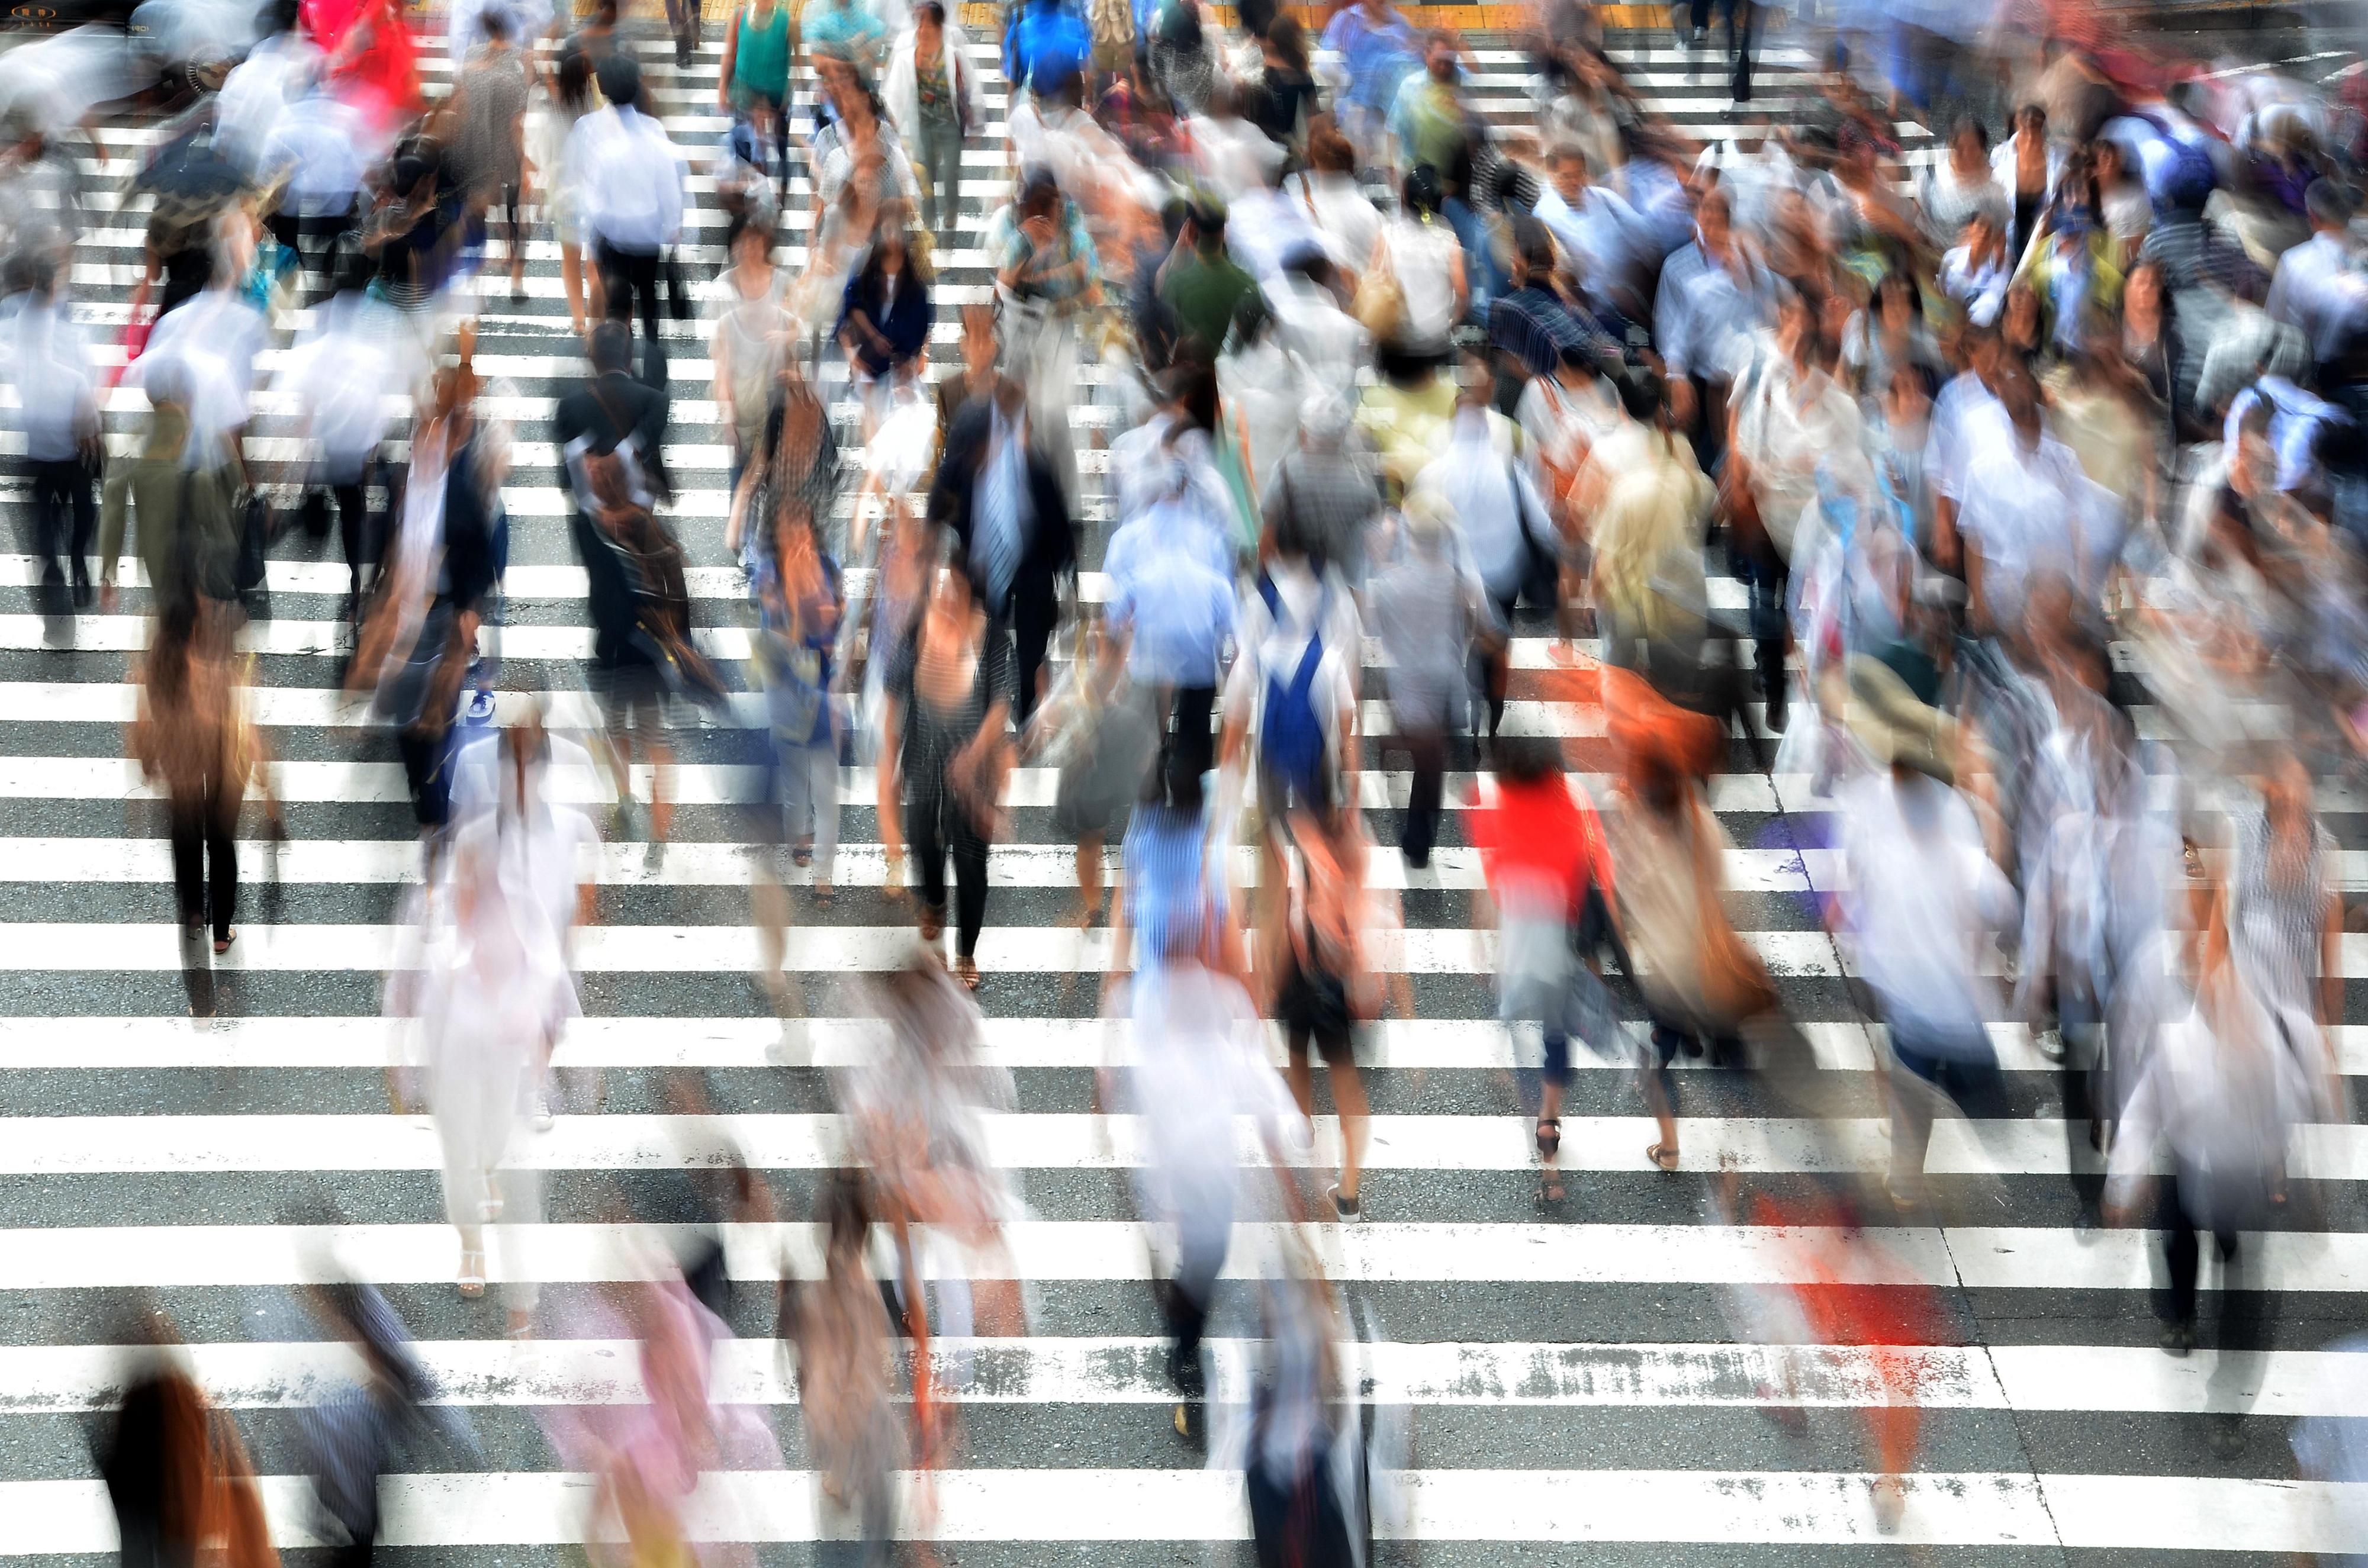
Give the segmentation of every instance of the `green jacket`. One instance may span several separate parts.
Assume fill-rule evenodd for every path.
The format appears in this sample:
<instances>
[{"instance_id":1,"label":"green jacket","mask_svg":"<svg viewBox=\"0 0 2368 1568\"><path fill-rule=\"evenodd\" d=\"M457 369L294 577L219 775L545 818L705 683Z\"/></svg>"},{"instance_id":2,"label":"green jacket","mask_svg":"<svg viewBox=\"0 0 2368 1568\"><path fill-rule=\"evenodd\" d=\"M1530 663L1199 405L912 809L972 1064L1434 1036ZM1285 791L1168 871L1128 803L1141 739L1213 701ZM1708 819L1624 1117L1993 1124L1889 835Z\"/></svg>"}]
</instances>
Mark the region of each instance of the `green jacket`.
<instances>
[{"instance_id":1,"label":"green jacket","mask_svg":"<svg viewBox=\"0 0 2368 1568\"><path fill-rule=\"evenodd\" d=\"M238 543L233 504L234 479L226 463L217 462L193 472L183 465L188 420L185 411L167 403L154 410L144 441L137 451L110 459L104 484L99 549L103 581L114 582L126 540L127 516L136 531L135 543L152 588L160 599L179 589L184 572L195 568L198 587L212 597L233 597L232 576Z\"/></svg>"}]
</instances>

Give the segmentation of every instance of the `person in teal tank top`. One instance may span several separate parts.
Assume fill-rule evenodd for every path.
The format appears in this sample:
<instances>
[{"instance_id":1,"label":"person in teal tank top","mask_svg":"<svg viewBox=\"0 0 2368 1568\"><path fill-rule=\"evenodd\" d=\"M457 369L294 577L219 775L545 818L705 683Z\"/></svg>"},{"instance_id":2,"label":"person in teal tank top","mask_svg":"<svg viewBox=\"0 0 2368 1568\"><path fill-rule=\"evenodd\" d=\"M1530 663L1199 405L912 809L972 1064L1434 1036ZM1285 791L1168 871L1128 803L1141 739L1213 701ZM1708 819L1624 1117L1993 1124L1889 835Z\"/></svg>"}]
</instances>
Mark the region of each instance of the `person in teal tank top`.
<instances>
[{"instance_id":1,"label":"person in teal tank top","mask_svg":"<svg viewBox=\"0 0 2368 1568\"><path fill-rule=\"evenodd\" d=\"M775 0L754 0L740 9L727 33L719 80L718 103L751 123L760 148L769 141L774 149L775 176L785 191L788 178L786 108L791 60L791 18L788 7Z\"/></svg>"}]
</instances>

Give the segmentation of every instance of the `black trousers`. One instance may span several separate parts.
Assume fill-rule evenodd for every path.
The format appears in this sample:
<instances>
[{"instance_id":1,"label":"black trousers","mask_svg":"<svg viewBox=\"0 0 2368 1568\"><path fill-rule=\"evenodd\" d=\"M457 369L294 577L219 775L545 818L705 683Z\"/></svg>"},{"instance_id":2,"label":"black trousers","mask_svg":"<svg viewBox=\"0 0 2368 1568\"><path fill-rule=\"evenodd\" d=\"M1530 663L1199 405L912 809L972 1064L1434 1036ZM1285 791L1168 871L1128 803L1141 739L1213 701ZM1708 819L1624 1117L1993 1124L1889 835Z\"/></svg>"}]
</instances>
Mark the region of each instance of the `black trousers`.
<instances>
[{"instance_id":1,"label":"black trousers","mask_svg":"<svg viewBox=\"0 0 2368 1568\"><path fill-rule=\"evenodd\" d=\"M191 799L175 799L170 805L170 837L178 915L184 928L210 922L214 940L228 939L235 913L238 881L234 834L241 802L228 795L218 784Z\"/></svg>"},{"instance_id":2,"label":"black trousers","mask_svg":"<svg viewBox=\"0 0 2368 1568\"><path fill-rule=\"evenodd\" d=\"M1014 705L1015 725L1024 726L1032 715L1038 701L1038 689L1051 640L1059 624L1059 607L1056 599L1022 598L1015 595L1008 609L1014 641L1016 692Z\"/></svg>"},{"instance_id":3,"label":"black trousers","mask_svg":"<svg viewBox=\"0 0 2368 1568\"><path fill-rule=\"evenodd\" d=\"M942 916L947 902L946 862L951 857L954 869L956 950L961 957L974 957L986 905L988 846L985 840L969 823L962 807L941 784L938 793L908 801L906 815L912 852L920 876L919 892L924 905Z\"/></svg>"},{"instance_id":4,"label":"black trousers","mask_svg":"<svg viewBox=\"0 0 2368 1568\"><path fill-rule=\"evenodd\" d=\"M655 249L645 251L620 248L602 241L597 243L595 258L599 269L610 318L630 320L637 309L645 336L655 345L660 335L661 253Z\"/></svg>"},{"instance_id":5,"label":"black trousers","mask_svg":"<svg viewBox=\"0 0 2368 1568\"><path fill-rule=\"evenodd\" d=\"M1439 731L1405 732L1398 739L1410 757L1411 776L1408 804L1401 833L1401 849L1407 863L1417 868L1427 865L1437 842L1442 813L1444 771L1447 754L1446 735Z\"/></svg>"},{"instance_id":6,"label":"black trousers","mask_svg":"<svg viewBox=\"0 0 2368 1568\"><path fill-rule=\"evenodd\" d=\"M1715 4L1725 12L1730 61L1733 68L1732 88L1735 100L1745 103L1750 99L1750 45L1757 7L1748 0L1715 0ZM1707 33L1714 0L1691 0L1691 27Z\"/></svg>"},{"instance_id":7,"label":"black trousers","mask_svg":"<svg viewBox=\"0 0 2368 1568\"><path fill-rule=\"evenodd\" d=\"M1214 685L1161 687L1160 695L1161 709L1156 719L1163 769L1171 763L1179 774L1204 777L1214 766L1214 739L1211 725L1216 693Z\"/></svg>"},{"instance_id":8,"label":"black trousers","mask_svg":"<svg viewBox=\"0 0 2368 1568\"><path fill-rule=\"evenodd\" d=\"M333 281L338 258L349 242L355 223L352 212L307 215L278 210L268 217L266 225L272 237L296 256L302 270Z\"/></svg>"},{"instance_id":9,"label":"black trousers","mask_svg":"<svg viewBox=\"0 0 2368 1568\"><path fill-rule=\"evenodd\" d=\"M28 460L35 538L35 552L41 562L40 597L43 613L61 614L66 610L65 592L69 577L79 597L90 581L88 562L97 525L97 503L93 470L82 458Z\"/></svg>"},{"instance_id":10,"label":"black trousers","mask_svg":"<svg viewBox=\"0 0 2368 1568\"><path fill-rule=\"evenodd\" d=\"M352 597L359 601L362 594L365 566L376 566L380 556L379 544L368 507L365 483L359 478L351 483L331 484L331 494L337 510L341 546L350 573Z\"/></svg>"}]
</instances>

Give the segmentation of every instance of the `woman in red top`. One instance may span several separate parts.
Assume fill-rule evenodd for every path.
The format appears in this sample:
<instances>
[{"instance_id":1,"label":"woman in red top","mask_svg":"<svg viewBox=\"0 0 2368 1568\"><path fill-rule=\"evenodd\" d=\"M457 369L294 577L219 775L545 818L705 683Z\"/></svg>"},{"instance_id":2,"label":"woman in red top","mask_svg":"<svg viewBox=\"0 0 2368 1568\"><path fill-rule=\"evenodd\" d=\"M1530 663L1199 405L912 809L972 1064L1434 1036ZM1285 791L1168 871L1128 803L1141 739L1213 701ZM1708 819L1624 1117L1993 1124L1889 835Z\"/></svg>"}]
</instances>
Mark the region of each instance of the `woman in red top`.
<instances>
[{"instance_id":1,"label":"woman in red top","mask_svg":"<svg viewBox=\"0 0 2368 1568\"><path fill-rule=\"evenodd\" d=\"M1499 1019L1509 1028L1531 1021L1542 1027L1544 1059L1536 1139L1543 1168L1540 1206L1565 1197L1558 1169L1560 1111L1570 1072L1568 1033L1575 997L1601 992L1591 954L1608 934L1612 875L1608 847L1594 807L1566 781L1559 748L1551 741L1501 735L1494 745L1497 785L1495 801L1473 811L1469 831L1481 853L1498 936ZM1580 926L1580 948L1590 956L1583 975L1571 941L1573 925ZM1486 923L1490 910L1476 892L1474 926ZM1608 996L1591 1013L1609 1019Z\"/></svg>"},{"instance_id":2,"label":"woman in red top","mask_svg":"<svg viewBox=\"0 0 2368 1568\"><path fill-rule=\"evenodd\" d=\"M401 0L303 0L299 15L308 33L328 56L328 74L337 85L338 97L360 113L380 134L389 134L418 115L424 107L417 69L417 48Z\"/></svg>"}]
</instances>

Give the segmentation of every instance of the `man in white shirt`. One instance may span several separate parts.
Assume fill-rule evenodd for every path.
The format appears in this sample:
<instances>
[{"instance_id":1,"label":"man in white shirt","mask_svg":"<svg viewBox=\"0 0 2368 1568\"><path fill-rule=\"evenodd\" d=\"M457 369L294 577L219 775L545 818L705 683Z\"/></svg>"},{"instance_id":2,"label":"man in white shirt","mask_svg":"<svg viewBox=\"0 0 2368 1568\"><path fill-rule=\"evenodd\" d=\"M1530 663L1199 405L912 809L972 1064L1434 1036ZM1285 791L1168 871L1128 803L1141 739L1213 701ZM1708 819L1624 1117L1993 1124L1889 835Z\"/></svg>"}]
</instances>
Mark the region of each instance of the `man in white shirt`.
<instances>
[{"instance_id":1,"label":"man in white shirt","mask_svg":"<svg viewBox=\"0 0 2368 1568\"><path fill-rule=\"evenodd\" d=\"M253 177L264 172L263 154L274 126L286 106L302 96L322 64L322 52L297 28L298 6L293 0L279 0L267 14L268 35L226 78L215 99L215 146L224 158Z\"/></svg>"},{"instance_id":2,"label":"man in white shirt","mask_svg":"<svg viewBox=\"0 0 2368 1568\"><path fill-rule=\"evenodd\" d=\"M1714 463L1725 438L1728 389L1750 355L1754 335L1772 323L1774 286L1766 267L1739 243L1732 229L1729 196L1721 186L1703 194L1695 216L1695 240L1670 256L1659 277L1654 313L1655 337L1663 356L1675 422L1680 429L1694 429L1700 414L1697 452L1706 470Z\"/></svg>"},{"instance_id":3,"label":"man in white shirt","mask_svg":"<svg viewBox=\"0 0 2368 1568\"><path fill-rule=\"evenodd\" d=\"M99 423L95 378L85 333L72 318L63 285L63 267L45 256L33 261L29 288L11 303L7 378L16 387L31 484L36 552L42 565L38 597L44 615L62 616L67 611L70 571L72 604L88 607L93 596L88 566L97 518L95 483Z\"/></svg>"},{"instance_id":4,"label":"man in white shirt","mask_svg":"<svg viewBox=\"0 0 2368 1568\"><path fill-rule=\"evenodd\" d=\"M1835 806L1849 882L1837 905L1838 925L1854 970L1879 999L1891 1046L1890 1096L1893 1108L1889 1192L1903 1210L1918 1202L1933 1112L1944 1096L1970 1113L2003 1109L2002 1085L1984 1020L2002 1015L2002 999L1981 964L1987 938L2014 922L2017 907L2012 887L1989 856L1981 826L1968 802L1952 789L1955 729L1947 716L1921 702L1900 676L1880 660L1861 653L1849 662L1848 725L1878 766L1835 790Z\"/></svg>"},{"instance_id":5,"label":"man in white shirt","mask_svg":"<svg viewBox=\"0 0 2368 1568\"><path fill-rule=\"evenodd\" d=\"M2012 366L1998 389L2010 427L2007 440L1989 443L1967 468L1958 527L1963 545L1970 624L1977 631L1999 636L2018 630L2032 583L2043 574L2085 582L2114 541L2095 539L2087 478L2072 450L2044 431L2035 383L2026 370Z\"/></svg>"},{"instance_id":6,"label":"man in white shirt","mask_svg":"<svg viewBox=\"0 0 2368 1568\"><path fill-rule=\"evenodd\" d=\"M2322 363L2335 357L2350 323L2368 316L2368 277L2348 231L2353 210L2350 198L2334 182L2320 178L2306 189L2305 205L2312 233L2309 240L2286 251L2280 259L2265 304L2270 316L2300 331L2309 344L2314 359Z\"/></svg>"},{"instance_id":7,"label":"man in white shirt","mask_svg":"<svg viewBox=\"0 0 2368 1568\"><path fill-rule=\"evenodd\" d=\"M1606 187L1593 183L1586 154L1577 144L1565 142L1552 149L1551 160L1552 184L1539 195L1533 215L1549 229L1576 269L1582 289L1613 305L1632 319L1642 319L1645 305L1637 293L1644 257L1645 223L1625 199Z\"/></svg>"},{"instance_id":8,"label":"man in white shirt","mask_svg":"<svg viewBox=\"0 0 2368 1568\"><path fill-rule=\"evenodd\" d=\"M597 80L610 107L584 117L570 133L564 157L566 167L585 173L583 225L595 256L606 315L631 321L636 301L645 337L645 381L661 387L665 380L658 294L663 254L678 241L684 220L683 158L658 120L641 111L641 72L632 56L619 51L599 62Z\"/></svg>"}]
</instances>

